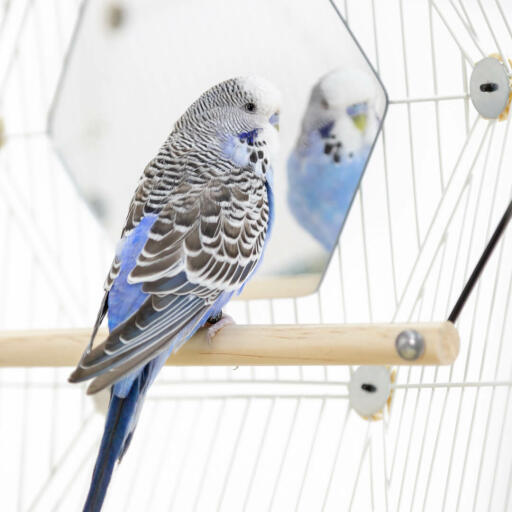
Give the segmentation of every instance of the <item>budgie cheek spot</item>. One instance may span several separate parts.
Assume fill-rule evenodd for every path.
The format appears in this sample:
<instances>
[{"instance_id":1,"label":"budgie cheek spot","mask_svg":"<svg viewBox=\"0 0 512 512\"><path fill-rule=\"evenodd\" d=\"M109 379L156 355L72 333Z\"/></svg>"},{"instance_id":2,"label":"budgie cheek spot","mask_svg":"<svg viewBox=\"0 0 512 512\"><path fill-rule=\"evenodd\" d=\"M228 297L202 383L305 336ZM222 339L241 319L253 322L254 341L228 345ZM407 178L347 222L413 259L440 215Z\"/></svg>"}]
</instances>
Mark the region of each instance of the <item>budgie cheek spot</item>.
<instances>
[{"instance_id":1,"label":"budgie cheek spot","mask_svg":"<svg viewBox=\"0 0 512 512\"><path fill-rule=\"evenodd\" d=\"M366 419L380 419L382 416L382 412L388 402L391 392L392 375L387 367L379 366L360 366L353 374L349 386L349 398L350 406L361 416Z\"/></svg>"},{"instance_id":2,"label":"budgie cheek spot","mask_svg":"<svg viewBox=\"0 0 512 512\"><path fill-rule=\"evenodd\" d=\"M255 142L255 138L256 138L258 134L258 130L254 129L249 132L243 132L239 134L239 139L241 143L247 142L248 146L253 146Z\"/></svg>"},{"instance_id":3,"label":"budgie cheek spot","mask_svg":"<svg viewBox=\"0 0 512 512\"><path fill-rule=\"evenodd\" d=\"M323 139L324 138L332 137L330 133L335 123L331 122L321 128L320 128L319 132Z\"/></svg>"}]
</instances>

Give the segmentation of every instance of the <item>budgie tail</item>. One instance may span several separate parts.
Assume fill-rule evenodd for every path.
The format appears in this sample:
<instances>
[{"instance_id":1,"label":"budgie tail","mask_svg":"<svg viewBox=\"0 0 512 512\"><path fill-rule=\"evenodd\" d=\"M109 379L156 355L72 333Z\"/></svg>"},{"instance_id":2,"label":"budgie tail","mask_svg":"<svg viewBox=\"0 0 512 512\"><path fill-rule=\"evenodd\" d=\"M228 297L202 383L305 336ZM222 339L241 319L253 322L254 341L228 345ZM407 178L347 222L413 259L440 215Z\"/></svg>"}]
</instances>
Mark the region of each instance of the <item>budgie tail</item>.
<instances>
[{"instance_id":1,"label":"budgie tail","mask_svg":"<svg viewBox=\"0 0 512 512\"><path fill-rule=\"evenodd\" d=\"M99 452L94 469L91 484L83 512L100 512L103 503L116 461L122 457L130 441L132 432L131 425L136 414L137 404L141 391L140 376L134 382L126 398L121 398L112 393L111 397L104 431Z\"/></svg>"}]
</instances>

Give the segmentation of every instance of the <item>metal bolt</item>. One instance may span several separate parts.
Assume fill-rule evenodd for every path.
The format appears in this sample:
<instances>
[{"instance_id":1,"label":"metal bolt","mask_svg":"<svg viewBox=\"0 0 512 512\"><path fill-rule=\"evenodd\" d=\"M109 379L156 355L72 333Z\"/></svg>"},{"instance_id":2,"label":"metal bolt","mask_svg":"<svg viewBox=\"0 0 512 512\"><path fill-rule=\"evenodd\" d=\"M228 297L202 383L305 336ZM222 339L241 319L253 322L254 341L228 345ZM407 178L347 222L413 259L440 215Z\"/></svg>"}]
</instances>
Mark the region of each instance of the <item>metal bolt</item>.
<instances>
[{"instance_id":1,"label":"metal bolt","mask_svg":"<svg viewBox=\"0 0 512 512\"><path fill-rule=\"evenodd\" d=\"M396 349L401 358L410 361L416 360L423 355L425 348L425 344L423 336L418 332L414 330L407 330L400 332L396 339L395 344Z\"/></svg>"}]
</instances>

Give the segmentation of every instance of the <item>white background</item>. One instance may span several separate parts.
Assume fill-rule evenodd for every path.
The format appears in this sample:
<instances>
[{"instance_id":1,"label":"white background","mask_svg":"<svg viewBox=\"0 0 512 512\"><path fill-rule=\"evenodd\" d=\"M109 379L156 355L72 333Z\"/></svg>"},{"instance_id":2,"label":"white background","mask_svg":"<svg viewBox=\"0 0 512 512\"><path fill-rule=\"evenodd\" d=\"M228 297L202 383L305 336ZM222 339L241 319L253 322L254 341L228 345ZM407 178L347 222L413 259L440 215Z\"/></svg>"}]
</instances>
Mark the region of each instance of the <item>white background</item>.
<instances>
[{"instance_id":1,"label":"white background","mask_svg":"<svg viewBox=\"0 0 512 512\"><path fill-rule=\"evenodd\" d=\"M275 368L165 369L151 391L130 450L114 477L105 510L372 510L511 510L512 449L510 284L512 240L507 232L460 319L461 353L453 368L398 369L392 404L383 421L366 422L348 408L347 393L350 368ZM233 303L229 311L241 323L296 323L445 319L509 199L512 183L508 124L479 120L466 94L471 65L500 46L512 56L512 38L503 20L511 24L512 14L500 15L496 1L481 1L495 35L495 41L477 2L463 2L471 22L458 1L369 2L364 0L340 5L359 41L378 70L392 100L383 136L379 141L320 294L305 298ZM0 4L0 109L8 141L0 150L0 325L3 329L90 326L93 322L113 247L79 196L45 132L47 114L80 5L67 1L18 1ZM85 496L103 421L80 386L66 384L68 369L2 369L0 373L0 434L2 510L79 510ZM240 3L250 17L257 4ZM201 38L201 32L188 25L182 29ZM318 9L307 12L313 26ZM289 16L278 24L289 28Z\"/></svg>"}]
</instances>

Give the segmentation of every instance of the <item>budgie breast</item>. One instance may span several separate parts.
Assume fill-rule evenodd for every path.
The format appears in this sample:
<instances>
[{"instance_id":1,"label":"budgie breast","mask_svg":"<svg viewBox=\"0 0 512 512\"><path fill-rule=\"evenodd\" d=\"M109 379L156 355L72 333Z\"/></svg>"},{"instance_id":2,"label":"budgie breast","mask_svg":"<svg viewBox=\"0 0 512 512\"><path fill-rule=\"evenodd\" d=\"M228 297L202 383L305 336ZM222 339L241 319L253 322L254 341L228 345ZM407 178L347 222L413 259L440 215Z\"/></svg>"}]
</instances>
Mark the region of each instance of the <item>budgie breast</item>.
<instances>
[{"instance_id":1,"label":"budgie breast","mask_svg":"<svg viewBox=\"0 0 512 512\"><path fill-rule=\"evenodd\" d=\"M339 162L335 162L331 155L325 154L323 144L316 144L309 147L307 151L294 150L290 156L288 163L288 202L293 214L298 222L329 252L334 246L355 194L365 166L369 152L369 148L364 148L350 156L342 154Z\"/></svg>"}]
</instances>

